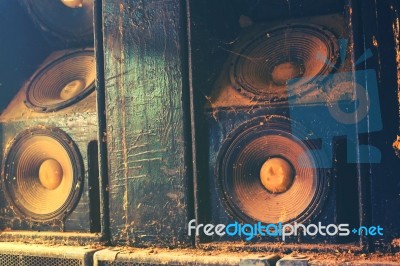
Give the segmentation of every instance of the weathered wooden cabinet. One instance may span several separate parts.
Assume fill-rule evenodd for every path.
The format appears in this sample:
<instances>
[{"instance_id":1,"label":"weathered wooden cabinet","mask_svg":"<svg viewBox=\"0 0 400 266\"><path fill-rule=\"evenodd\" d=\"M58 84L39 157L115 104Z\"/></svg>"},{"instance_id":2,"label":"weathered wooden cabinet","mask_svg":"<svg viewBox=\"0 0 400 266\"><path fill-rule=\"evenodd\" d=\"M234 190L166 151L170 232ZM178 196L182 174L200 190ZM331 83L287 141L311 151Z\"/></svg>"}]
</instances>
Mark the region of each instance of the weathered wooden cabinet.
<instances>
[{"instance_id":1,"label":"weathered wooden cabinet","mask_svg":"<svg viewBox=\"0 0 400 266\"><path fill-rule=\"evenodd\" d=\"M113 243L126 242L132 244L188 245L190 241L185 228L189 218L192 214L191 194L192 190L191 173L189 117L189 89L187 85L187 76L185 10L183 1L107 1L103 2L104 34L105 92L106 105L108 154L109 160L109 189L111 238Z\"/></svg>"}]
</instances>

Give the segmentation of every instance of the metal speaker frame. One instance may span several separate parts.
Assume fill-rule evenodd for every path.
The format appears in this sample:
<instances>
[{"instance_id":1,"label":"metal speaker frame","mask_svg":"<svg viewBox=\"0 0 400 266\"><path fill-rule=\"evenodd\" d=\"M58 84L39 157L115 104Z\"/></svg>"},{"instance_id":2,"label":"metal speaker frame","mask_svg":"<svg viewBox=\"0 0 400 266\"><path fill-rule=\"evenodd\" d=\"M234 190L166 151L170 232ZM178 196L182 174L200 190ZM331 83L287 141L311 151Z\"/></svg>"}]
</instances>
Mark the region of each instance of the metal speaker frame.
<instances>
[{"instance_id":1,"label":"metal speaker frame","mask_svg":"<svg viewBox=\"0 0 400 266\"><path fill-rule=\"evenodd\" d=\"M0 242L0 265L3 266L33 266L40 265L44 266L53 265L76 266L93 266L93 255L99 248L88 247L86 246L79 246L70 244L69 246L63 245L58 246L42 244L22 243L21 241L16 243L8 242Z\"/></svg>"},{"instance_id":2,"label":"metal speaker frame","mask_svg":"<svg viewBox=\"0 0 400 266\"><path fill-rule=\"evenodd\" d=\"M38 112L54 112L72 105L78 102L93 92L95 88L95 63L94 52L89 50L78 50L60 57L44 66L41 70L32 77L26 89L26 97L25 104L30 108Z\"/></svg>"},{"instance_id":3,"label":"metal speaker frame","mask_svg":"<svg viewBox=\"0 0 400 266\"><path fill-rule=\"evenodd\" d=\"M288 118L281 116L265 116L251 119L242 124L234 130L230 134L225 140L218 154L215 170L217 181L217 189L222 200L231 217L249 223L259 222L270 223L276 223L305 222L310 220L320 213L324 202L328 195L330 178L328 169L319 168L324 159L323 153L312 153L318 147L312 142L305 142L303 137L311 133L298 125L295 129ZM295 176L291 185L286 192L276 193L267 190L260 181L260 170L264 162L271 158L282 158L288 161L295 171Z\"/></svg>"},{"instance_id":4,"label":"metal speaker frame","mask_svg":"<svg viewBox=\"0 0 400 266\"><path fill-rule=\"evenodd\" d=\"M230 65L229 74L231 83L236 90L245 96L254 100L271 102L284 101L289 97L306 93L310 88L306 86L300 86L310 83L316 84L320 78L321 82L326 75L333 70L339 56L339 46L336 38L334 34L320 26L312 24L294 23L267 29L259 30L255 33L242 36L230 60ZM291 79L297 79L297 82L290 83Z\"/></svg>"},{"instance_id":5,"label":"metal speaker frame","mask_svg":"<svg viewBox=\"0 0 400 266\"><path fill-rule=\"evenodd\" d=\"M33 221L44 222L67 217L78 203L83 187L84 168L82 158L76 145L68 135L60 129L41 126L37 126L19 133L8 145L5 155L2 168L2 176L3 190L7 199L17 213L22 216ZM61 165L63 176L61 181L56 188L51 189L45 188L39 179L39 171L44 162L49 159L57 161Z\"/></svg>"}]
</instances>

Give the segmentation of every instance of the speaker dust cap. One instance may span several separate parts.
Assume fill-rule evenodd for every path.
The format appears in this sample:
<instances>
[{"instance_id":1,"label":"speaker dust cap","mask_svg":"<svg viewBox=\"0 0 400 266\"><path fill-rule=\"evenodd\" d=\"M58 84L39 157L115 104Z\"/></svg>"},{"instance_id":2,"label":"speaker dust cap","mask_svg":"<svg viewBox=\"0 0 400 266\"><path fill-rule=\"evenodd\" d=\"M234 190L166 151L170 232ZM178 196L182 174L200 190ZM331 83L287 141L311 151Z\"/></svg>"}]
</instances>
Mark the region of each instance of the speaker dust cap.
<instances>
[{"instance_id":1,"label":"speaker dust cap","mask_svg":"<svg viewBox=\"0 0 400 266\"><path fill-rule=\"evenodd\" d=\"M22 132L10 143L4 160L2 176L4 185L5 193L10 203L18 213L29 219L36 221L46 221L58 218L62 218L69 214L77 204L83 185L83 176L84 170L82 160L77 147L72 141L66 133L56 128L37 127Z\"/></svg>"},{"instance_id":2,"label":"speaker dust cap","mask_svg":"<svg viewBox=\"0 0 400 266\"><path fill-rule=\"evenodd\" d=\"M278 101L283 101L294 95L300 95L309 89L304 84L311 83L323 79L332 69L337 60L339 50L336 37L330 32L318 26L310 24L291 24L285 26L259 31L257 34L243 38L231 59L230 78L234 88L244 95L255 100L271 102ZM294 83L290 82L294 79L298 80Z\"/></svg>"},{"instance_id":3,"label":"speaker dust cap","mask_svg":"<svg viewBox=\"0 0 400 266\"><path fill-rule=\"evenodd\" d=\"M299 125L294 127L289 118L277 116L255 118L244 123L231 133L226 139L217 156L216 175L219 194L230 215L234 219L249 223L259 222L272 223L304 222L310 220L319 213L327 195L328 185L328 170L319 167L325 159L323 153L317 153L309 152L316 148L313 143L304 141L311 134Z\"/></svg>"},{"instance_id":4,"label":"speaker dust cap","mask_svg":"<svg viewBox=\"0 0 400 266\"><path fill-rule=\"evenodd\" d=\"M50 112L60 110L76 103L93 92L94 88L96 72L95 69L95 60L93 51L81 50L58 58L47 65L33 76L26 90L26 105L36 111L43 112Z\"/></svg>"}]
</instances>

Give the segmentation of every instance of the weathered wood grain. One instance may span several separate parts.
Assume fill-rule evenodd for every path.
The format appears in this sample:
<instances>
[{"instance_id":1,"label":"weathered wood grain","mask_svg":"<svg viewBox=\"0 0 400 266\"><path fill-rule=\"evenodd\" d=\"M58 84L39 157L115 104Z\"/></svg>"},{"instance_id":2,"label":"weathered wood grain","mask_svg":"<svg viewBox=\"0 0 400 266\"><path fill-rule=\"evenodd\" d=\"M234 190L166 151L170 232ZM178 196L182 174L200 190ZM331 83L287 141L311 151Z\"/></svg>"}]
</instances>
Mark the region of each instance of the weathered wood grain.
<instances>
[{"instance_id":1,"label":"weathered wood grain","mask_svg":"<svg viewBox=\"0 0 400 266\"><path fill-rule=\"evenodd\" d=\"M181 1L130 1L126 0L118 1L105 0L103 4L104 34L106 111L109 166L110 219L112 242L126 242L137 245L146 244L173 246L183 245L189 243L185 227L188 219L188 174L185 147L185 118L188 114L184 108L185 87L183 69L185 64L183 59L184 49L182 6Z\"/></svg>"}]
</instances>

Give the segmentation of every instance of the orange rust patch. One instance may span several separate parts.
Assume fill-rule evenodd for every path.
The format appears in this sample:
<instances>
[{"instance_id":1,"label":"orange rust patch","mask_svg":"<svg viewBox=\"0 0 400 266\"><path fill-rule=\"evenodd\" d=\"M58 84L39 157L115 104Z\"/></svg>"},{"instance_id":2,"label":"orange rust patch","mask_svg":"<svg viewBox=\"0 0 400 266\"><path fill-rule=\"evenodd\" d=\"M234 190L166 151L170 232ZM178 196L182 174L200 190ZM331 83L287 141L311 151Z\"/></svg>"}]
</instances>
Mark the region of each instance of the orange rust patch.
<instances>
[{"instance_id":1,"label":"orange rust patch","mask_svg":"<svg viewBox=\"0 0 400 266\"><path fill-rule=\"evenodd\" d=\"M397 156L400 157L400 136L397 136L396 140L393 142L392 147L393 147L395 151Z\"/></svg>"}]
</instances>

